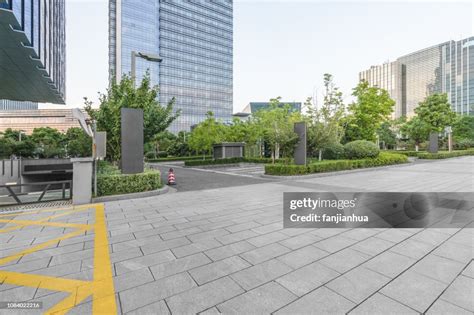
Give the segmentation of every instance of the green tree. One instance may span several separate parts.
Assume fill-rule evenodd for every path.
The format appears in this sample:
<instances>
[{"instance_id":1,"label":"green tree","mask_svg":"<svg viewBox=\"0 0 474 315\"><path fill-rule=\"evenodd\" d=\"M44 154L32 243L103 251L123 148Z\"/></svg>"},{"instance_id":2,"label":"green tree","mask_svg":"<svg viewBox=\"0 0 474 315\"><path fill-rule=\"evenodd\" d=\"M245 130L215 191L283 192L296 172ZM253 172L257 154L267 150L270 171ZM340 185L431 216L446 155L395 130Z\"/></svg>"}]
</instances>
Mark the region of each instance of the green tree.
<instances>
[{"instance_id":1,"label":"green tree","mask_svg":"<svg viewBox=\"0 0 474 315\"><path fill-rule=\"evenodd\" d=\"M377 136L378 134L379 141L383 143L383 148L385 149L389 147L393 147L396 145L397 141L396 135L394 131L392 129L392 124L390 121L386 121L382 123L377 131Z\"/></svg>"},{"instance_id":2,"label":"green tree","mask_svg":"<svg viewBox=\"0 0 474 315\"><path fill-rule=\"evenodd\" d=\"M224 127L218 122L216 120L212 112L210 110L206 115L206 119L197 125L192 131L189 140L189 146L196 151L210 154L212 153L212 145L224 141ZM205 158L203 155L203 159Z\"/></svg>"},{"instance_id":3,"label":"green tree","mask_svg":"<svg viewBox=\"0 0 474 315\"><path fill-rule=\"evenodd\" d=\"M362 140L375 141L376 139L376 132L384 121L388 120L393 110L395 103L390 97L386 90L375 87L370 87L367 81L363 80L353 89L352 95L356 97L356 101L349 105L350 114L345 121L346 127L346 141Z\"/></svg>"},{"instance_id":4,"label":"green tree","mask_svg":"<svg viewBox=\"0 0 474 315\"><path fill-rule=\"evenodd\" d=\"M423 101L419 103L419 107L415 108L415 112L421 121L425 123L428 127L430 132L442 132L446 126L450 126L455 122L456 114L452 110L450 105L446 94L433 94L429 96Z\"/></svg>"},{"instance_id":5,"label":"green tree","mask_svg":"<svg viewBox=\"0 0 474 315\"><path fill-rule=\"evenodd\" d=\"M1 137L0 138L0 158L8 158L13 154L14 142L10 139L3 136Z\"/></svg>"},{"instance_id":6,"label":"green tree","mask_svg":"<svg viewBox=\"0 0 474 315\"><path fill-rule=\"evenodd\" d=\"M430 127L423 121L417 116L415 116L402 126L401 132L407 135L415 144L415 150L418 151L419 149L419 145L427 139L430 132Z\"/></svg>"},{"instance_id":7,"label":"green tree","mask_svg":"<svg viewBox=\"0 0 474 315\"><path fill-rule=\"evenodd\" d=\"M189 146L188 141L190 137L191 133L186 131L180 131L177 136L175 140L170 145L167 149L167 153L172 156L186 156L190 155L194 153Z\"/></svg>"},{"instance_id":8,"label":"green tree","mask_svg":"<svg viewBox=\"0 0 474 315\"><path fill-rule=\"evenodd\" d=\"M255 113L253 117L254 123L259 126L259 132L261 132L265 141L270 146L273 164L276 159L281 155L288 158L292 156L296 145L298 141L298 137L294 130L294 123L303 119L300 113L292 111L290 105L280 106L281 97L279 97L270 100L270 109L266 110L260 110Z\"/></svg>"},{"instance_id":9,"label":"green tree","mask_svg":"<svg viewBox=\"0 0 474 315\"><path fill-rule=\"evenodd\" d=\"M2 134L0 146L0 152L2 157L8 157L12 155L24 157L33 157L36 147L35 143L31 139L31 137L18 130L12 130L11 128L7 128ZM20 132L21 134L21 142L20 139Z\"/></svg>"},{"instance_id":10,"label":"green tree","mask_svg":"<svg viewBox=\"0 0 474 315\"><path fill-rule=\"evenodd\" d=\"M453 124L453 137L458 140L463 139L469 139L474 140L474 116L462 115L464 116L458 116L457 118Z\"/></svg>"},{"instance_id":11,"label":"green tree","mask_svg":"<svg viewBox=\"0 0 474 315\"><path fill-rule=\"evenodd\" d=\"M35 128L32 133L30 138L32 142L36 144L36 154L42 158L63 157L65 153L64 147L65 143L65 139L64 134L61 133L56 129L48 127L41 127L39 128Z\"/></svg>"},{"instance_id":12,"label":"green tree","mask_svg":"<svg viewBox=\"0 0 474 315\"><path fill-rule=\"evenodd\" d=\"M155 135L167 129L170 124L180 115L179 111L173 113L174 98L171 99L166 106L161 106L157 99L158 91L158 86L151 86L150 77L148 71L137 88L132 79L128 76L124 75L119 83L112 79L112 84L105 94L100 94L99 98L100 104L98 109L92 109L92 103L85 97L85 109L91 118L96 120L98 130L107 132L107 157L112 161L119 161L121 157L121 122L120 117L122 108L128 108L143 109L144 121L144 142L146 143L151 141Z\"/></svg>"},{"instance_id":13,"label":"green tree","mask_svg":"<svg viewBox=\"0 0 474 315\"><path fill-rule=\"evenodd\" d=\"M75 127L67 130L65 137L67 149L68 156L73 157L85 157L92 156L92 139L80 128Z\"/></svg>"},{"instance_id":14,"label":"green tree","mask_svg":"<svg viewBox=\"0 0 474 315\"><path fill-rule=\"evenodd\" d=\"M320 161L322 158L322 152L324 148L333 143L339 143L344 134L344 130L339 121L344 117L345 107L342 97L342 93L334 83L333 78L331 74L324 74L324 87L325 89L323 101L323 105L319 108L312 98L308 98L305 103L308 118L309 118L308 134L309 142L309 150L317 154Z\"/></svg>"}]
</instances>

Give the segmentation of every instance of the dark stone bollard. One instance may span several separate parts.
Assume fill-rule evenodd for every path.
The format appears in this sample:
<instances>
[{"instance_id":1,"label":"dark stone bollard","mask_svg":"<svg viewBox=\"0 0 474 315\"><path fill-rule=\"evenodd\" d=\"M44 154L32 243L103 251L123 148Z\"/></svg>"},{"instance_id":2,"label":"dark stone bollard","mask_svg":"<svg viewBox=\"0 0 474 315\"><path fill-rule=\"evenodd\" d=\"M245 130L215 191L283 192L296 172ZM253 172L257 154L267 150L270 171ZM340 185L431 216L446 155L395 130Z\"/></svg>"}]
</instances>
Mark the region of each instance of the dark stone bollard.
<instances>
[{"instance_id":1,"label":"dark stone bollard","mask_svg":"<svg viewBox=\"0 0 474 315\"><path fill-rule=\"evenodd\" d=\"M294 132L298 135L299 139L298 143L295 149L294 156L295 164L298 165L306 165L306 158L307 154L306 153L307 141L306 122L299 122L294 124Z\"/></svg>"},{"instance_id":2,"label":"dark stone bollard","mask_svg":"<svg viewBox=\"0 0 474 315\"><path fill-rule=\"evenodd\" d=\"M431 132L430 134L429 141L429 145L428 152L433 153L437 153L438 151L438 132Z\"/></svg>"}]
</instances>

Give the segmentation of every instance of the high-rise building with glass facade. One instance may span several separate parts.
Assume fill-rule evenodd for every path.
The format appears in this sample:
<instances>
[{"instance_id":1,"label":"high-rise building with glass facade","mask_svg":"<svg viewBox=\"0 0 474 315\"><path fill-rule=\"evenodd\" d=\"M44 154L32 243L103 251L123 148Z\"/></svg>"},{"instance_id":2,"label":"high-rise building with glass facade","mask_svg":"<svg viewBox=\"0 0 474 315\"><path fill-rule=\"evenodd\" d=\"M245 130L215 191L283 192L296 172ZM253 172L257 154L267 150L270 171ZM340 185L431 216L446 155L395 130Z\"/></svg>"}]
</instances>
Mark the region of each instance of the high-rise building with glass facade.
<instances>
[{"instance_id":1,"label":"high-rise building with glass facade","mask_svg":"<svg viewBox=\"0 0 474 315\"><path fill-rule=\"evenodd\" d=\"M159 85L159 102L165 104L175 97L175 110L181 110L181 115L170 127L170 131L175 132L186 130L205 119L207 111L212 111L217 119L228 120L232 119L233 73L233 7L232 0L209 1L203 0L190 1L180 0L109 0L109 59L110 79L120 80L121 76L125 74L130 75L131 68L132 52L160 56L161 62L136 57L136 82L140 81L144 74L149 71L153 85Z\"/></svg>"},{"instance_id":2,"label":"high-rise building with glass facade","mask_svg":"<svg viewBox=\"0 0 474 315\"><path fill-rule=\"evenodd\" d=\"M61 103L65 103L65 61L66 57L65 44L65 0L0 0L0 99L18 101ZM28 107L32 103L23 103Z\"/></svg>"},{"instance_id":3,"label":"high-rise building with glass facade","mask_svg":"<svg viewBox=\"0 0 474 315\"><path fill-rule=\"evenodd\" d=\"M394 117L406 116L410 117L414 115L414 111L420 102L433 93L446 93L453 110L462 115L474 115L474 36L458 41L449 41L400 57L394 62L373 66L368 70L359 73L359 79L368 81L370 85L386 89L396 102Z\"/></svg>"}]
</instances>

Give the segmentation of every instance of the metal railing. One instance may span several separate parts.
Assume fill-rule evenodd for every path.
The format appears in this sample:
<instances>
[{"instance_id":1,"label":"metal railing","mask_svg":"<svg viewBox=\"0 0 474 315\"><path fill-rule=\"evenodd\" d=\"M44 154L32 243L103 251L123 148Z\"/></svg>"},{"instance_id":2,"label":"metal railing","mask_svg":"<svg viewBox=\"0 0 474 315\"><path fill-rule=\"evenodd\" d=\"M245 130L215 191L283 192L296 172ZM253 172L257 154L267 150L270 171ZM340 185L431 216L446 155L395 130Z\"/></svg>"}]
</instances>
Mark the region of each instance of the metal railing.
<instances>
[{"instance_id":1,"label":"metal railing","mask_svg":"<svg viewBox=\"0 0 474 315\"><path fill-rule=\"evenodd\" d=\"M17 184L0 185L0 192L5 191L6 189L7 195L0 193L0 207L6 206L54 201L67 200L72 199L72 180L61 180L59 181L36 182ZM21 192L23 187L29 187L27 186L34 187L43 186L42 188L27 192ZM48 194L48 198L44 197Z\"/></svg>"}]
</instances>

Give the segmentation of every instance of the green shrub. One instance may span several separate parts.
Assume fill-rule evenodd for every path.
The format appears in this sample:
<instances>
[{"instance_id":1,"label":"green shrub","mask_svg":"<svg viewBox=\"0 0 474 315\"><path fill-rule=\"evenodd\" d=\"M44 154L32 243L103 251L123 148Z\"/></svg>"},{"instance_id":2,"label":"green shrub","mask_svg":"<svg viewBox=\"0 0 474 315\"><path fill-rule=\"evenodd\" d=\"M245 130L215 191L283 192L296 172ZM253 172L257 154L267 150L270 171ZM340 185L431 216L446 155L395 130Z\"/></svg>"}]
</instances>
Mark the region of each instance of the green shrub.
<instances>
[{"instance_id":1,"label":"green shrub","mask_svg":"<svg viewBox=\"0 0 474 315\"><path fill-rule=\"evenodd\" d=\"M98 175L97 180L97 184L98 196L114 195L148 191L155 190L162 186L161 181L160 172L157 170L147 170L143 173L135 174L105 174L103 173Z\"/></svg>"},{"instance_id":2,"label":"green shrub","mask_svg":"<svg viewBox=\"0 0 474 315\"><path fill-rule=\"evenodd\" d=\"M147 160L156 159L157 157L157 156L156 152L152 151L147 152L145 153L145 157Z\"/></svg>"},{"instance_id":3,"label":"green shrub","mask_svg":"<svg viewBox=\"0 0 474 315\"><path fill-rule=\"evenodd\" d=\"M312 163L306 166L302 165L269 164L265 165L265 174L285 176L310 174L354 169L399 164L408 162L408 158L404 155L382 152L375 158L371 158L348 160L329 160Z\"/></svg>"},{"instance_id":4,"label":"green shrub","mask_svg":"<svg viewBox=\"0 0 474 315\"><path fill-rule=\"evenodd\" d=\"M159 151L157 154L158 158L166 158L168 155L169 154L165 151Z\"/></svg>"},{"instance_id":5,"label":"green shrub","mask_svg":"<svg viewBox=\"0 0 474 315\"><path fill-rule=\"evenodd\" d=\"M338 143L334 143L327 145L323 150L323 156L322 154L323 159L331 160L335 160L342 159L345 157L345 152L344 147L342 144Z\"/></svg>"},{"instance_id":6,"label":"green shrub","mask_svg":"<svg viewBox=\"0 0 474 315\"><path fill-rule=\"evenodd\" d=\"M456 140L453 146L454 149L459 150L463 150L471 148L474 148L474 139L458 139L460 140Z\"/></svg>"},{"instance_id":7,"label":"green shrub","mask_svg":"<svg viewBox=\"0 0 474 315\"><path fill-rule=\"evenodd\" d=\"M364 140L357 140L348 143L344 145L345 154L346 158L351 159L374 158L378 156L380 150L376 144L372 142Z\"/></svg>"},{"instance_id":8,"label":"green shrub","mask_svg":"<svg viewBox=\"0 0 474 315\"><path fill-rule=\"evenodd\" d=\"M391 150L389 151L383 151L389 153L402 154L411 157L417 157L419 153L422 153L426 151L420 151L406 150Z\"/></svg>"},{"instance_id":9,"label":"green shrub","mask_svg":"<svg viewBox=\"0 0 474 315\"><path fill-rule=\"evenodd\" d=\"M443 159L463 156L474 155L474 149L468 149L470 150L454 151L451 152L443 151L436 153L420 153L418 154L418 158L423 159Z\"/></svg>"}]
</instances>

